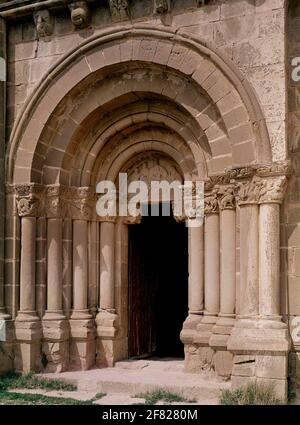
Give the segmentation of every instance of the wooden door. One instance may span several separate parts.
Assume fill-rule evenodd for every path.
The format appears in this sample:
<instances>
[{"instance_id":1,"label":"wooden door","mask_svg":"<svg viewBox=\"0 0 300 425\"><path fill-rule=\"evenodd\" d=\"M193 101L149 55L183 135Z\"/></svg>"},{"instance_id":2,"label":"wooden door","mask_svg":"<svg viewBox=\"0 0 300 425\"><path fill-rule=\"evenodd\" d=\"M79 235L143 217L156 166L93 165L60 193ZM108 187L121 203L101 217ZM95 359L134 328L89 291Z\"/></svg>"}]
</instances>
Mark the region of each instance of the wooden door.
<instances>
[{"instance_id":1,"label":"wooden door","mask_svg":"<svg viewBox=\"0 0 300 425\"><path fill-rule=\"evenodd\" d=\"M141 224L129 226L129 357L153 355L166 356L179 356L183 354L183 346L180 341L179 334L187 314L188 283L187 238L187 230L184 224L179 224L171 217L143 217Z\"/></svg>"}]
</instances>

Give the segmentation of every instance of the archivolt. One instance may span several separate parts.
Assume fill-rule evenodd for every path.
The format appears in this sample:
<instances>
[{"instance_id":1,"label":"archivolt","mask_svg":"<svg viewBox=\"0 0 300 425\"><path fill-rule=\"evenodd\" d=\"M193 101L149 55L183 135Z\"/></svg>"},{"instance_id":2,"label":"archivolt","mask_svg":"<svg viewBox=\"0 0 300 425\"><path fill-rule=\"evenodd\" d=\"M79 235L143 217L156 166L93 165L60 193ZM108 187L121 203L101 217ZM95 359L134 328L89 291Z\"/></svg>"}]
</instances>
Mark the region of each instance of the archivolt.
<instances>
[{"instance_id":1,"label":"archivolt","mask_svg":"<svg viewBox=\"0 0 300 425\"><path fill-rule=\"evenodd\" d=\"M148 93L149 97L159 95L173 103L175 108L180 106L198 128L198 143L205 152L210 174L220 172L224 166L244 165L246 163L269 161L271 157L270 145L263 117L252 89L230 62L226 61L221 53L209 48L185 33L174 34L173 29L143 27L134 25L105 31L87 40L78 48L64 57L57 65L50 70L46 79L42 82L28 101L13 130L8 152L8 181L20 183L33 181L41 183L43 174L40 164L47 168L49 179L48 183L62 181L64 165L70 158L72 163L77 153L73 151L75 144L70 144L76 132L77 141L79 134L85 136L81 140L82 145L88 139L87 135L93 131L91 124L97 115L99 121L110 111L116 108L113 102L118 102L121 97L134 96L139 99L139 92ZM74 109L74 99L81 98ZM53 167L52 177L49 170Z\"/></svg>"}]
</instances>

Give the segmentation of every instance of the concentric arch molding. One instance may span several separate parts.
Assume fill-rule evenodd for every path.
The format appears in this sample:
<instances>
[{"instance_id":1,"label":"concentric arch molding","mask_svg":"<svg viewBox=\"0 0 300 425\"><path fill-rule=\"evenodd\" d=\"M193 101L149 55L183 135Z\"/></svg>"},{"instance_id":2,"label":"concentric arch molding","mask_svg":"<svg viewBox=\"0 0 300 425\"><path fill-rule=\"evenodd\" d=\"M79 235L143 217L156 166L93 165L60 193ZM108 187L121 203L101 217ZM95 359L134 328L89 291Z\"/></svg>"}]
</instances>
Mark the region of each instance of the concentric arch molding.
<instances>
[{"instance_id":1,"label":"concentric arch molding","mask_svg":"<svg viewBox=\"0 0 300 425\"><path fill-rule=\"evenodd\" d=\"M183 47L199 56L199 62L204 57L215 66L224 80L228 81L240 98L249 116L249 120L254 126L255 145L258 152L257 156L266 161L271 161L271 151L268 133L263 115L254 91L241 73L229 59L225 57L221 50L216 49L208 43L201 42L195 37L182 31L175 32L175 28L167 27L153 26L142 24L127 25L117 26L101 31L96 35L91 37L65 55L50 69L25 103L13 128L8 148L8 155L7 180L12 181L14 161L18 147L21 143L24 133L40 103L47 95L51 101L49 90L54 83L59 81L60 77L80 59L86 60L85 56L94 49L107 45L116 46L127 39L141 39L146 38L160 42L167 41L171 42L174 46ZM191 72L187 70L184 75L191 78ZM57 106L58 102L53 108Z\"/></svg>"}]
</instances>

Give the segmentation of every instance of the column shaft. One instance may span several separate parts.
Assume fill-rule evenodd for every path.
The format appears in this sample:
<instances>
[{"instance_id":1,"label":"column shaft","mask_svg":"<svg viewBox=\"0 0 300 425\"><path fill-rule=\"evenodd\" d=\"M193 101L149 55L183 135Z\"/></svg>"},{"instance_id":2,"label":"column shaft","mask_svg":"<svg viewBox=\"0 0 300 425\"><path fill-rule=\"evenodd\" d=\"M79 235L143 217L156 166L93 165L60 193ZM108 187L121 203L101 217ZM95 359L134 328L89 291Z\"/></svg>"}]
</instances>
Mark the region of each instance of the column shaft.
<instances>
[{"instance_id":1,"label":"column shaft","mask_svg":"<svg viewBox=\"0 0 300 425\"><path fill-rule=\"evenodd\" d=\"M203 312L204 302L204 256L203 225L200 227L188 227L189 247L189 314L199 314Z\"/></svg>"},{"instance_id":2,"label":"column shaft","mask_svg":"<svg viewBox=\"0 0 300 425\"><path fill-rule=\"evenodd\" d=\"M260 316L279 316L280 312L280 246L279 235L280 221L279 220L280 204L260 204L259 225L259 245L260 249L259 254L260 267L259 268L259 290L260 294L259 307Z\"/></svg>"},{"instance_id":3,"label":"column shaft","mask_svg":"<svg viewBox=\"0 0 300 425\"><path fill-rule=\"evenodd\" d=\"M219 313L220 301L220 248L219 225L219 214L210 214L205 217L205 313L212 315L216 315Z\"/></svg>"},{"instance_id":4,"label":"column shaft","mask_svg":"<svg viewBox=\"0 0 300 425\"><path fill-rule=\"evenodd\" d=\"M47 247L48 251L47 260L47 310L49 311L62 312L62 219L58 218L49 218L47 222Z\"/></svg>"},{"instance_id":5,"label":"column shaft","mask_svg":"<svg viewBox=\"0 0 300 425\"><path fill-rule=\"evenodd\" d=\"M4 165L5 161L5 130L6 126L5 122L6 112L6 61L6 27L4 19L0 18L0 316L4 318L8 316L5 313L4 286L4 250L5 232L4 228L5 216L5 167Z\"/></svg>"},{"instance_id":6,"label":"column shaft","mask_svg":"<svg viewBox=\"0 0 300 425\"><path fill-rule=\"evenodd\" d=\"M101 222L100 247L100 308L104 310L109 309L114 309L114 251L115 229L115 224L111 222Z\"/></svg>"},{"instance_id":7,"label":"column shaft","mask_svg":"<svg viewBox=\"0 0 300 425\"><path fill-rule=\"evenodd\" d=\"M240 210L240 312L241 316L256 316L258 313L258 280L259 260L258 256L259 252L258 223L258 205L254 204L255 205L241 205Z\"/></svg>"},{"instance_id":8,"label":"column shaft","mask_svg":"<svg viewBox=\"0 0 300 425\"><path fill-rule=\"evenodd\" d=\"M35 282L36 238L36 217L22 217L21 224L21 255L20 278L20 311L22 312L35 313Z\"/></svg>"},{"instance_id":9,"label":"column shaft","mask_svg":"<svg viewBox=\"0 0 300 425\"><path fill-rule=\"evenodd\" d=\"M73 311L87 311L88 282L88 229L87 222L83 220L74 220L73 225Z\"/></svg>"},{"instance_id":10,"label":"column shaft","mask_svg":"<svg viewBox=\"0 0 300 425\"><path fill-rule=\"evenodd\" d=\"M220 313L224 315L233 315L235 312L236 288L236 225L235 210L226 209L221 211L221 262L220 285Z\"/></svg>"}]
</instances>

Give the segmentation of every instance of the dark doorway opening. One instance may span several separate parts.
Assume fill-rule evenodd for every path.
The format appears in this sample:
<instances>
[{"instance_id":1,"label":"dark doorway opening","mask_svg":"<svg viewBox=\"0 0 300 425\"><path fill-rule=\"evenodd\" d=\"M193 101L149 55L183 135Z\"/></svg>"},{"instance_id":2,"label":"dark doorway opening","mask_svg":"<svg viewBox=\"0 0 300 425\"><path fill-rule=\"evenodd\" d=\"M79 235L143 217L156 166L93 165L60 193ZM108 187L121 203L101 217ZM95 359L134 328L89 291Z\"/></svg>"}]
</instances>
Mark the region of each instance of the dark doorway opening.
<instances>
[{"instance_id":1,"label":"dark doorway opening","mask_svg":"<svg viewBox=\"0 0 300 425\"><path fill-rule=\"evenodd\" d=\"M185 223L177 223L172 216L167 217L161 216L147 216L142 218L141 224L129 226L129 344L129 357L144 357L148 356L167 357L184 357L183 345L180 340L180 333L184 321L188 314L188 233Z\"/></svg>"}]
</instances>

